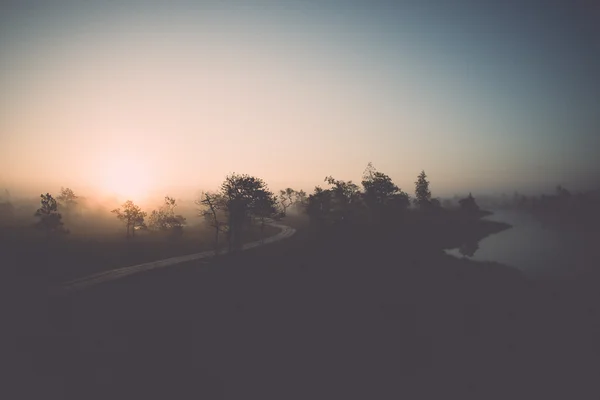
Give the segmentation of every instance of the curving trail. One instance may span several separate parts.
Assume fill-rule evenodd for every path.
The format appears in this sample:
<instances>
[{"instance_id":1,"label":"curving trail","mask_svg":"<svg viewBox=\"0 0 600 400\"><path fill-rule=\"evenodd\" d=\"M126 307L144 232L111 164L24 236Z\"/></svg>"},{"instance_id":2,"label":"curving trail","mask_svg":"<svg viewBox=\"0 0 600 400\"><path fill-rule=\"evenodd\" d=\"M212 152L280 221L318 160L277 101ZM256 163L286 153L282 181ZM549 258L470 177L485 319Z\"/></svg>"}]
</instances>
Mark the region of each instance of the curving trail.
<instances>
[{"instance_id":1,"label":"curving trail","mask_svg":"<svg viewBox=\"0 0 600 400\"><path fill-rule=\"evenodd\" d=\"M185 262L204 259L215 256L215 250L211 250L202 252L181 256L125 267L115 269L98 273L85 277L75 279L64 283L58 287L52 290L53 294L63 294L84 289L88 287L119 279L135 274L159 268L171 266ZM269 225L280 228L281 232L273 236L257 241L251 242L243 245L242 250L246 250L288 238L295 234L296 230L292 227L274 222L270 222Z\"/></svg>"}]
</instances>

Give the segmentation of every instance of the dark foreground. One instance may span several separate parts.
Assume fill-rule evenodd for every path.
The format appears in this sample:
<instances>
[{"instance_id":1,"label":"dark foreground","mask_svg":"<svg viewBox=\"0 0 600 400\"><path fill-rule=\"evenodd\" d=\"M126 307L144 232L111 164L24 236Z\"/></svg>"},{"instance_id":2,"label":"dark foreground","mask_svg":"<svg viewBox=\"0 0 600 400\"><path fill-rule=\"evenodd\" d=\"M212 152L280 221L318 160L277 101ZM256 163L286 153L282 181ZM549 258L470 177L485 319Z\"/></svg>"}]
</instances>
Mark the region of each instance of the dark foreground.
<instances>
[{"instance_id":1,"label":"dark foreground","mask_svg":"<svg viewBox=\"0 0 600 400\"><path fill-rule=\"evenodd\" d=\"M538 399L599 399L600 354L597 346L600 333L598 291L530 282L515 271L498 265L473 263L444 256L438 242L430 243L412 235L391 238L375 230L342 230L317 236L302 230L290 240L205 264L192 264L156 271L100 286L71 297L22 303L15 357L11 370L20 372L12 382L19 391L6 398L85 399L399 399Z\"/></svg>"},{"instance_id":2,"label":"dark foreground","mask_svg":"<svg viewBox=\"0 0 600 400\"><path fill-rule=\"evenodd\" d=\"M64 237L57 237L49 241L46 237L26 226L15 228L0 227L0 250L1 260L15 270L20 277L42 277L45 281L55 284L113 269L174 257L191 254L214 249L214 231L204 226L197 225L186 228L182 237L175 238L151 232L139 231L135 238L126 239L122 235L113 233L89 237L75 232ZM258 226L245 230L245 241L250 242L261 239L262 235ZM264 235L269 236L277 233L279 229L268 225L264 227ZM224 249L225 235L220 238L221 248Z\"/></svg>"}]
</instances>

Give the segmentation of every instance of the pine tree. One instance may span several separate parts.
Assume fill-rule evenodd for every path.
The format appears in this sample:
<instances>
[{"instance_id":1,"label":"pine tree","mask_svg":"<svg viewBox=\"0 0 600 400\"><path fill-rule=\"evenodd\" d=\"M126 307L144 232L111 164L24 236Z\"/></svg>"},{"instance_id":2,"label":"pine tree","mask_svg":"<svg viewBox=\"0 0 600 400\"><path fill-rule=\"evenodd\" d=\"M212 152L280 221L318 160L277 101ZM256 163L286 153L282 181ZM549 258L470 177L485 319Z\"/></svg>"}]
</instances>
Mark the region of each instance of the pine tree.
<instances>
[{"instance_id":1,"label":"pine tree","mask_svg":"<svg viewBox=\"0 0 600 400\"><path fill-rule=\"evenodd\" d=\"M427 180L427 176L423 170L419 175L415 184L415 202L420 208L424 208L430 205L431 201L431 193L429 189L429 181Z\"/></svg>"}]
</instances>

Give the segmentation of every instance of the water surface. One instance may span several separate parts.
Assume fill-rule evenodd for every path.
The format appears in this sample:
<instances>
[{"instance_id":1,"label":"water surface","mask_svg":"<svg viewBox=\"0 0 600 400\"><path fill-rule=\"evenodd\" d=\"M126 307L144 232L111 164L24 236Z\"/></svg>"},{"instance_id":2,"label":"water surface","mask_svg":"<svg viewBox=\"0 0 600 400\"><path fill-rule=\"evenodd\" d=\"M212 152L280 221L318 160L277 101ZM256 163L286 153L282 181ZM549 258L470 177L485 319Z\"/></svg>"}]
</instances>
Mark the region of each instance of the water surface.
<instances>
[{"instance_id":1,"label":"water surface","mask_svg":"<svg viewBox=\"0 0 600 400\"><path fill-rule=\"evenodd\" d=\"M533 216L524 212L512 210L495 210L493 214L485 217L484 219L508 223L513 227L509 229L489 236L476 243L467 244L461 252L457 249L446 250L448 254L459 257L469 253L471 259L478 261L493 261L517 268L529 276L533 277L564 276L575 275L593 268L594 263L592 259L597 259L593 247L596 236L573 228L568 229L543 224Z\"/></svg>"}]
</instances>

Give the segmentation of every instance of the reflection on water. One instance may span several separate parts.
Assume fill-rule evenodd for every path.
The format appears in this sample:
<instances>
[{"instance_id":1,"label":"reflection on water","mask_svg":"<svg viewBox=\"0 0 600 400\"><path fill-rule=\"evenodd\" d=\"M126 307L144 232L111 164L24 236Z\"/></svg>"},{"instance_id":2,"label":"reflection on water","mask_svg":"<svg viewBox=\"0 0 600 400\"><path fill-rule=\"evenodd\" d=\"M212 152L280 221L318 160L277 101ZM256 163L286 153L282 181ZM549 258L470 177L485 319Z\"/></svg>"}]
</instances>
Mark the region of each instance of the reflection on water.
<instances>
[{"instance_id":1,"label":"reflection on water","mask_svg":"<svg viewBox=\"0 0 600 400\"><path fill-rule=\"evenodd\" d=\"M447 250L448 254L459 257L469 257L477 261L493 261L518 268L528 275L533 276L552 276L569 275L581 272L593 267L592 259L597 259L596 255L592 253L593 243L598 237L576 230L544 225L532 216L523 212L507 210L499 210L484 219L509 223L513 227L496 234L491 235L476 243L466 243L458 249Z\"/></svg>"}]
</instances>

